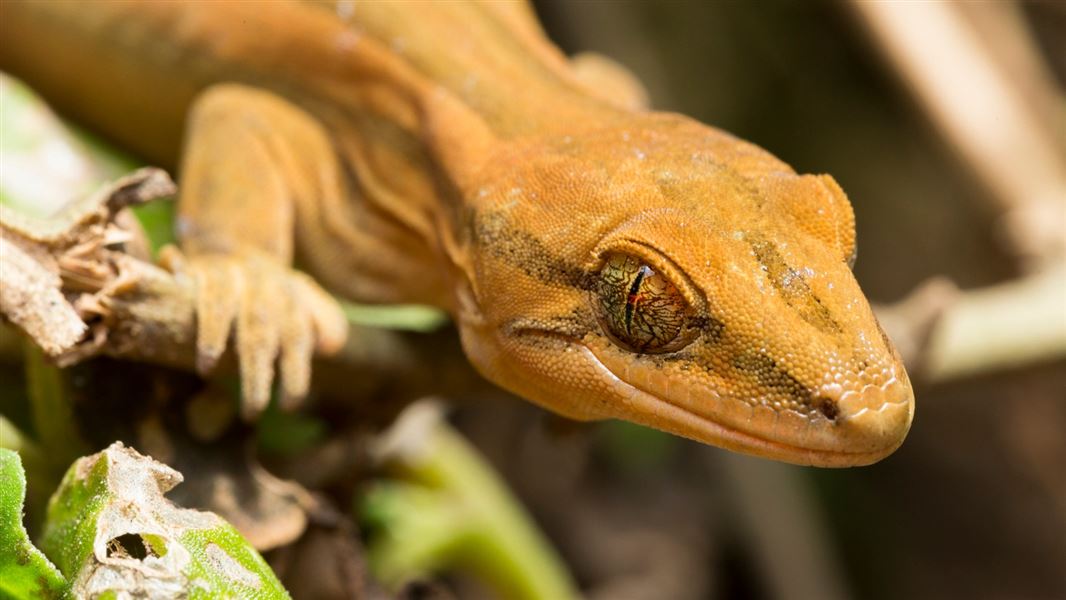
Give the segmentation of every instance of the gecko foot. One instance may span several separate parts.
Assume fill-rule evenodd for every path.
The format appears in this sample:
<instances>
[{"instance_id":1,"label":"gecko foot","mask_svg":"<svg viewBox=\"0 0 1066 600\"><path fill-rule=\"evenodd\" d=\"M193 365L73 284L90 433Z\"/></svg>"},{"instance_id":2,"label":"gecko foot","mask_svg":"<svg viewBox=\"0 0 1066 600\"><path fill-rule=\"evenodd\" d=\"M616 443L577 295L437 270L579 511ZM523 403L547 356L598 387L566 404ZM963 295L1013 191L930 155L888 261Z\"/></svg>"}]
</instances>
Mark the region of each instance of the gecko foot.
<instances>
[{"instance_id":1,"label":"gecko foot","mask_svg":"<svg viewBox=\"0 0 1066 600\"><path fill-rule=\"evenodd\" d=\"M307 395L310 378L310 366L313 353L330 354L343 347L347 333L346 319L338 303L307 275L288 268L269 257L249 252L237 254L206 254L186 257L184 269L196 284L197 344L197 369L202 374L210 373L226 349L232 333L238 358L242 392L241 415L246 420L253 420L264 410L269 402L276 364L280 375L280 404L283 409L292 409Z\"/></svg>"}]
</instances>

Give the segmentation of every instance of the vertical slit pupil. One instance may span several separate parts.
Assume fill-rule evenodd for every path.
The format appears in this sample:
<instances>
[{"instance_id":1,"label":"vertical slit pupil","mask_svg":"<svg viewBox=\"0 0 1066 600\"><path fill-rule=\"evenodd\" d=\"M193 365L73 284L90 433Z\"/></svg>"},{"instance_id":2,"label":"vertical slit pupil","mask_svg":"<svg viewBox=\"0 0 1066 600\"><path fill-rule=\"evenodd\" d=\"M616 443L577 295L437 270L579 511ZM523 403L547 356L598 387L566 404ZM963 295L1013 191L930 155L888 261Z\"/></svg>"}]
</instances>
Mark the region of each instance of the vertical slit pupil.
<instances>
[{"instance_id":1,"label":"vertical slit pupil","mask_svg":"<svg viewBox=\"0 0 1066 600\"><path fill-rule=\"evenodd\" d=\"M651 273L651 269L646 265L642 265L639 269L631 285L627 296L625 308L625 324L627 333L632 334L631 327L633 314L635 310L639 289L642 281L647 275Z\"/></svg>"},{"instance_id":2,"label":"vertical slit pupil","mask_svg":"<svg viewBox=\"0 0 1066 600\"><path fill-rule=\"evenodd\" d=\"M678 337L685 322L687 305L684 297L666 277L637 257L621 253L615 253L606 257L605 263L600 272L600 280L597 286L601 323L605 331L617 345L626 350L638 353L654 352L663 348Z\"/></svg>"}]
</instances>

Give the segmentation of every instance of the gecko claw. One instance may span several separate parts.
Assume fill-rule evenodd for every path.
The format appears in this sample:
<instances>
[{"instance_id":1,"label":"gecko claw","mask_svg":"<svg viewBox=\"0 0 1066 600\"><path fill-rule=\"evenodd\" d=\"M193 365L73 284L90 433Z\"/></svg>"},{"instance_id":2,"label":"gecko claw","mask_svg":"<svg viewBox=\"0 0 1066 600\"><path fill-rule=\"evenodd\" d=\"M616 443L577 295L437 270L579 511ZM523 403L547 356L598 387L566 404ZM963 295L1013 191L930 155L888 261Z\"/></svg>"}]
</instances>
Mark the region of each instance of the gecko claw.
<instances>
[{"instance_id":1,"label":"gecko claw","mask_svg":"<svg viewBox=\"0 0 1066 600\"><path fill-rule=\"evenodd\" d=\"M202 374L210 374L226 349L232 334L239 367L241 386L241 416L246 421L254 421L269 403L275 375L280 374L280 402L283 409L294 409L307 394L309 388L312 356L316 352L327 354L340 348L346 339L347 323L339 305L309 277L291 270L266 257L248 253L235 254L211 254L193 256L188 259L188 270L197 287L196 311L198 323L197 340L197 370Z\"/></svg>"}]
</instances>

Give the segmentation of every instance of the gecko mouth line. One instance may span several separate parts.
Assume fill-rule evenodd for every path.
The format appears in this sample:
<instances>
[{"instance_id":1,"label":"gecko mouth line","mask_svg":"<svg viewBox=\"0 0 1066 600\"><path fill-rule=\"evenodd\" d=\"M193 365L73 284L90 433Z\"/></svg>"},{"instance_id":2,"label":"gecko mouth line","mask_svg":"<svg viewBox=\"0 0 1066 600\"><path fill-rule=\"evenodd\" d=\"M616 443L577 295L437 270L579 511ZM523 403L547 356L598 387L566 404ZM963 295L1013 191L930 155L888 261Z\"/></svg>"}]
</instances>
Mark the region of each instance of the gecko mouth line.
<instances>
[{"instance_id":1,"label":"gecko mouth line","mask_svg":"<svg viewBox=\"0 0 1066 600\"><path fill-rule=\"evenodd\" d=\"M875 462L890 453L896 446L874 451L856 452L817 449L775 441L724 425L696 412L673 403L624 380L604 364L591 348L582 343L574 341L574 345L587 356L611 385L619 389L619 395L636 400L655 407L658 414L676 417L669 420L678 423L695 420L701 424L701 429L728 447L747 449L761 449L774 458L798 464L833 466L855 465ZM676 434L706 443L706 440L684 431L671 431ZM887 402L880 408L897 404L893 402Z\"/></svg>"}]
</instances>

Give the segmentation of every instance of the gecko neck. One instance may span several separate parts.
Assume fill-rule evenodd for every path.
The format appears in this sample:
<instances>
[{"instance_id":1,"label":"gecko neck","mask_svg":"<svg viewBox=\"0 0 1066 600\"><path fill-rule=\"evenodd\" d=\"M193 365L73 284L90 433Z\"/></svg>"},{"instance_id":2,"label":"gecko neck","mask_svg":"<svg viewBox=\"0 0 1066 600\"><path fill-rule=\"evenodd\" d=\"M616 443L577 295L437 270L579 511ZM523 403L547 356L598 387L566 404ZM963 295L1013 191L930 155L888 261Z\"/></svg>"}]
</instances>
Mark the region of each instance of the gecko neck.
<instances>
[{"instance_id":1,"label":"gecko neck","mask_svg":"<svg viewBox=\"0 0 1066 600\"><path fill-rule=\"evenodd\" d=\"M590 94L575 78L564 55L544 36L532 15L522 14L520 7L509 8L506 4L447 2L429 3L417 12L402 8L402 3L373 2L359 5L351 16L352 26L382 43L435 86L443 87L462 103L481 117L496 136L505 139L571 127L575 124L592 125L624 117L625 112Z\"/></svg>"}]
</instances>

